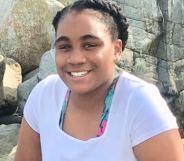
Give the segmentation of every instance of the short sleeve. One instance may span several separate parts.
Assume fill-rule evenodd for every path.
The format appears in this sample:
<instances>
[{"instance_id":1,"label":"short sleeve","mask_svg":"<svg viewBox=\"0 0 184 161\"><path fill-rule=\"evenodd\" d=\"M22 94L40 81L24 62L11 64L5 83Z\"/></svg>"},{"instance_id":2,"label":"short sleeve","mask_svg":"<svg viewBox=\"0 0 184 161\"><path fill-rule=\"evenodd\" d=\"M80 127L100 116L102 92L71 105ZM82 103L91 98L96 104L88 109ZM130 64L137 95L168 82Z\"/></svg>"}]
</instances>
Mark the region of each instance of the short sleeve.
<instances>
[{"instance_id":1,"label":"short sleeve","mask_svg":"<svg viewBox=\"0 0 184 161\"><path fill-rule=\"evenodd\" d=\"M174 116L171 112L166 102L162 97L158 89L155 85L149 85L145 87L140 87L134 94L133 93L130 113L131 117L129 125L130 134L132 145L133 146L137 145L152 137L157 135L161 133L178 127L176 122L176 118Z\"/></svg>"},{"instance_id":2,"label":"short sleeve","mask_svg":"<svg viewBox=\"0 0 184 161\"><path fill-rule=\"evenodd\" d=\"M39 101L39 92L40 88L36 85L29 96L24 108L23 114L25 119L30 126L35 132L39 133L39 128L38 123L39 125L38 117L39 119L38 115Z\"/></svg>"}]
</instances>

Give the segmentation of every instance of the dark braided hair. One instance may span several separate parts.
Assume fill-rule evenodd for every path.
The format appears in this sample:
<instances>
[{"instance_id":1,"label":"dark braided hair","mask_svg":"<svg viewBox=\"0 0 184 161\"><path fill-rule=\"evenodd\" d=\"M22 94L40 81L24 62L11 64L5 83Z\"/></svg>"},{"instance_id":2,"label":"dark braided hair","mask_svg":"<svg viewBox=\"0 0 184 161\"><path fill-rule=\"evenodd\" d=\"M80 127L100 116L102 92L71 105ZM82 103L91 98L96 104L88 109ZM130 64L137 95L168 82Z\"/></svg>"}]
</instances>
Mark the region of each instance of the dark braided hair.
<instances>
[{"instance_id":1,"label":"dark braided hair","mask_svg":"<svg viewBox=\"0 0 184 161\"><path fill-rule=\"evenodd\" d=\"M62 10L57 12L56 16L54 18L52 23L54 27L56 32L57 32L57 30L60 19L62 19L65 15L67 12L75 10L73 11L81 12L86 9L90 9L95 11L99 13L101 13L101 18L100 20L104 22L106 24L110 31L113 40L114 39L121 39L124 44L126 44L128 37L128 33L127 28L128 30L128 25L126 17L121 13L121 8L116 5L112 3L107 0L77 0L72 4L66 7ZM123 44L123 48L122 51L124 49L124 45Z\"/></svg>"}]
</instances>

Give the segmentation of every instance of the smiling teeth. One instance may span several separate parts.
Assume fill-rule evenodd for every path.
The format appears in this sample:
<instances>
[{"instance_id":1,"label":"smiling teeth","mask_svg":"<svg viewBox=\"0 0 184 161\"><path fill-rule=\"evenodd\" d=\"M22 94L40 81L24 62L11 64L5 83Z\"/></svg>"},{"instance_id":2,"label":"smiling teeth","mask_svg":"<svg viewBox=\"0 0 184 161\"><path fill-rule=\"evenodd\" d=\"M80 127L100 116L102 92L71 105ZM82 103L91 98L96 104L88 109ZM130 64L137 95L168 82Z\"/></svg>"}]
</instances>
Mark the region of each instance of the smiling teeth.
<instances>
[{"instance_id":1,"label":"smiling teeth","mask_svg":"<svg viewBox=\"0 0 184 161\"><path fill-rule=\"evenodd\" d=\"M84 76L89 72L87 71L84 71L80 72L71 72L71 75L74 77L80 77Z\"/></svg>"}]
</instances>

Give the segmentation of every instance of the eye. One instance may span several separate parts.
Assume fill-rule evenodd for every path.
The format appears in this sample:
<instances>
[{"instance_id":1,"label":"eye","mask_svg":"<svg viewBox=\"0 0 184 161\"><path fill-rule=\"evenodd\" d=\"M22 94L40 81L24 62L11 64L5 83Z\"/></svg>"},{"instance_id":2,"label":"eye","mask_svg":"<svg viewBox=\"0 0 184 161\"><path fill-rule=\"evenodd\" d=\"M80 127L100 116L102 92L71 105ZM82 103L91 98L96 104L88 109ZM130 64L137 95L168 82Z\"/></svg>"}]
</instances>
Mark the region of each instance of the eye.
<instances>
[{"instance_id":1,"label":"eye","mask_svg":"<svg viewBox=\"0 0 184 161\"><path fill-rule=\"evenodd\" d=\"M87 49L92 49L98 46L97 44L91 43L86 43L85 45L84 43L84 48Z\"/></svg>"},{"instance_id":2,"label":"eye","mask_svg":"<svg viewBox=\"0 0 184 161\"><path fill-rule=\"evenodd\" d=\"M71 45L69 44L61 44L55 47L60 50L66 51L70 49L71 49Z\"/></svg>"}]
</instances>

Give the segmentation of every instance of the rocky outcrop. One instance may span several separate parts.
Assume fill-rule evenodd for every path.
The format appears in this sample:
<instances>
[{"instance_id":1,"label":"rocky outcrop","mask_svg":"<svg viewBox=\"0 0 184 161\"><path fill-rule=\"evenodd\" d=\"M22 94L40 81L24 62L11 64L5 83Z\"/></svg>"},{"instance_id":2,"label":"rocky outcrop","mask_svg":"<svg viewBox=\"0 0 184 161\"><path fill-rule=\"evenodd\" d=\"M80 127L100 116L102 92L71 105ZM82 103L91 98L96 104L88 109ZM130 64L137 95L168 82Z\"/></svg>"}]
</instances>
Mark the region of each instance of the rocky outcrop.
<instances>
[{"instance_id":1,"label":"rocky outcrop","mask_svg":"<svg viewBox=\"0 0 184 161\"><path fill-rule=\"evenodd\" d=\"M171 0L164 1L152 0L149 1L145 0L140 1L132 0L120 0L122 1L112 0L121 5L130 25L129 32L129 38L127 46L128 51L124 51L125 58L122 58L118 64L119 67L130 71L140 77L144 79L157 85L169 104L171 109L178 118L180 123L181 128L184 129L184 121L182 121L184 116L184 106L183 102L184 98L183 94L184 86L184 11L181 7L184 5L184 1L178 0L173 1ZM127 62L127 55L130 55Z\"/></svg>"},{"instance_id":2,"label":"rocky outcrop","mask_svg":"<svg viewBox=\"0 0 184 161\"><path fill-rule=\"evenodd\" d=\"M5 61L6 66L5 67L5 71L3 79L4 96L4 100L9 103L9 104L13 106L17 106L17 89L19 84L22 83L21 67L17 62L12 59L8 58L6 58Z\"/></svg>"},{"instance_id":3,"label":"rocky outcrop","mask_svg":"<svg viewBox=\"0 0 184 161\"><path fill-rule=\"evenodd\" d=\"M0 109L1 111L1 106L3 103L4 94L3 83L3 78L5 70L5 65L4 58L1 54L0 56Z\"/></svg>"},{"instance_id":4,"label":"rocky outcrop","mask_svg":"<svg viewBox=\"0 0 184 161\"><path fill-rule=\"evenodd\" d=\"M1 53L5 56L12 58L20 63L23 73L25 73L34 69L37 67L40 61L41 55L51 47L51 42L53 38L54 33L52 32L53 30L51 24L52 19L57 10L62 9L60 8L64 6L62 4L56 1L46 0L5 0L7 1L0 0L0 47Z\"/></svg>"},{"instance_id":5,"label":"rocky outcrop","mask_svg":"<svg viewBox=\"0 0 184 161\"><path fill-rule=\"evenodd\" d=\"M37 73L30 79L29 79L21 84L18 88L18 104L19 112L22 116L22 111L26 102L27 99L30 93L34 87L37 83L45 78L49 75L51 74L55 74L56 73L55 60L55 50L53 49L44 53L41 59L40 65L39 66L38 73Z\"/></svg>"},{"instance_id":6,"label":"rocky outcrop","mask_svg":"<svg viewBox=\"0 0 184 161\"><path fill-rule=\"evenodd\" d=\"M22 82L21 69L20 65L15 61L12 59L8 58L4 58L4 71L2 76L1 74L1 78L3 79L1 82L1 95L0 100L1 98L0 105L0 117L5 116L3 115L8 115L12 114L16 111L17 107L17 91L18 85Z\"/></svg>"},{"instance_id":7,"label":"rocky outcrop","mask_svg":"<svg viewBox=\"0 0 184 161\"><path fill-rule=\"evenodd\" d=\"M60 2L65 5L67 5L73 2L75 0L57 0Z\"/></svg>"},{"instance_id":8,"label":"rocky outcrop","mask_svg":"<svg viewBox=\"0 0 184 161\"><path fill-rule=\"evenodd\" d=\"M14 161L12 160L13 158L13 152L12 150L17 143L17 138L18 134L19 126L18 124L14 124L10 125L0 125L0 132L1 130L0 137L0 161Z\"/></svg>"}]
</instances>

